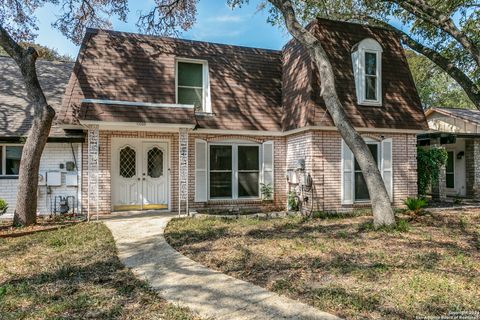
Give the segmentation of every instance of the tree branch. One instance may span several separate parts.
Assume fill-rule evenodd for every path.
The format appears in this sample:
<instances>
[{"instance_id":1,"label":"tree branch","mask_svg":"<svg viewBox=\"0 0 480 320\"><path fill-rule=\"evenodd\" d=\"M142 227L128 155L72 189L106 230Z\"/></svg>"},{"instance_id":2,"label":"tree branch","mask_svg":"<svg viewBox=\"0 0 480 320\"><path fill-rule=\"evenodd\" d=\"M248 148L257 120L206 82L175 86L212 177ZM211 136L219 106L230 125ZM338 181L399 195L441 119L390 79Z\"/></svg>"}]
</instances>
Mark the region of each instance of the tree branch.
<instances>
[{"instance_id":1,"label":"tree branch","mask_svg":"<svg viewBox=\"0 0 480 320\"><path fill-rule=\"evenodd\" d=\"M395 3L408 12L442 30L451 36L456 40L470 53L479 68L480 66L480 50L471 39L455 26L450 17L443 14L439 11L432 7L422 0L386 0L389 2Z\"/></svg>"},{"instance_id":2,"label":"tree branch","mask_svg":"<svg viewBox=\"0 0 480 320\"><path fill-rule=\"evenodd\" d=\"M480 110L480 89L463 71L458 68L449 60L436 51L423 45L401 30L388 23L369 16L362 16L363 19L384 27L396 33L398 37L402 40L402 42L415 51L423 55L429 59L443 70L455 80L459 84L476 107Z\"/></svg>"}]
</instances>

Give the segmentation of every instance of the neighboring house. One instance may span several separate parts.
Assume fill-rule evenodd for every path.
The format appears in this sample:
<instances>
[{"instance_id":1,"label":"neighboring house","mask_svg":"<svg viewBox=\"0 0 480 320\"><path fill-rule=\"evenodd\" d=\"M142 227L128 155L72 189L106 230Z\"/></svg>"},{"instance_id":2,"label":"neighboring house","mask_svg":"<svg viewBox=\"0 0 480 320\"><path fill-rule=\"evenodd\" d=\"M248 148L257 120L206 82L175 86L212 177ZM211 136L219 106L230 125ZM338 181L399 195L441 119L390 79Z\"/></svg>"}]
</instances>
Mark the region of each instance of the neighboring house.
<instances>
[{"instance_id":1,"label":"neighboring house","mask_svg":"<svg viewBox=\"0 0 480 320\"><path fill-rule=\"evenodd\" d=\"M288 42L281 51L269 50L93 29L89 29L84 39L65 93L58 119L64 129L84 130L88 137L82 148L82 207L91 213L106 213L119 210L162 209L172 211L192 209L215 209L234 208L240 210L270 206L286 208L287 193L311 178L313 188L303 187L307 207L316 210L350 210L356 206L369 205L368 194L362 174L351 153L334 126L321 97L318 73L304 49L294 40ZM326 20L319 20L308 27L321 39L334 68L338 95L353 124L365 139L376 158L393 205L401 205L405 197L417 195L416 170L416 135L428 128L400 41L393 33L383 29ZM262 201L261 185L272 186L273 200Z\"/></svg>"},{"instance_id":2,"label":"neighboring house","mask_svg":"<svg viewBox=\"0 0 480 320\"><path fill-rule=\"evenodd\" d=\"M430 129L429 133L419 135L419 145L436 145L445 147L448 153L448 158L444 175L442 175L441 183L439 191L441 195L460 196L480 199L480 111L476 110L457 109L449 108L430 108L425 112Z\"/></svg>"},{"instance_id":3,"label":"neighboring house","mask_svg":"<svg viewBox=\"0 0 480 320\"><path fill-rule=\"evenodd\" d=\"M22 76L19 69L14 60L8 57L0 57L0 198L7 200L9 207L6 216L11 216L15 207L19 167L22 150L22 146L31 126L33 115L33 109L26 92ZM81 177L77 174L81 169L81 144L84 140L82 131L67 131L55 125L51 129L49 138L41 159L39 188L38 193L38 209L40 213L49 213L54 211L55 199L57 199L57 210L59 210L60 202L59 196L65 197L69 196L69 207L78 206L81 194L79 189L72 181ZM48 102L58 111L60 107L63 94L73 67L73 63L67 62L54 62L38 60L37 65L37 73ZM46 174L50 174L50 186L46 185ZM67 174L69 180L67 185Z\"/></svg>"}]
</instances>

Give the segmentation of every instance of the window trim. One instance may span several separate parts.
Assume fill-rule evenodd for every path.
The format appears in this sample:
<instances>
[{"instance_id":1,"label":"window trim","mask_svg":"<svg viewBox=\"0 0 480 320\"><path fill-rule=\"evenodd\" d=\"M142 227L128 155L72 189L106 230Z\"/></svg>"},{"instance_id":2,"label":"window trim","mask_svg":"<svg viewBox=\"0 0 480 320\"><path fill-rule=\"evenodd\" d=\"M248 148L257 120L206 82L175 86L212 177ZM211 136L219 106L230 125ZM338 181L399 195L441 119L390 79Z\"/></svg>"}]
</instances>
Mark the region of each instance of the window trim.
<instances>
[{"instance_id":1,"label":"window trim","mask_svg":"<svg viewBox=\"0 0 480 320\"><path fill-rule=\"evenodd\" d=\"M207 201L226 200L261 200L261 193L260 186L261 182L262 166L262 159L263 153L260 143L241 141L222 141L218 142L211 142L207 144L207 191ZM210 164L210 150L211 146L232 146L232 171L219 170L215 170L215 172L232 172L232 177L231 181L232 187L232 197L216 197L212 198L210 194L210 171L211 173ZM258 195L249 197L239 197L238 194L238 146L258 146L258 160L259 164L258 169L259 176L258 181ZM251 170L247 170L250 172L254 172ZM243 170L242 172L248 172L247 171Z\"/></svg>"},{"instance_id":2,"label":"window trim","mask_svg":"<svg viewBox=\"0 0 480 320\"><path fill-rule=\"evenodd\" d=\"M3 179L10 179L8 178L14 179L18 179L19 175L17 173L16 175L10 174L6 174L6 147L14 146L18 146L23 148L24 145L22 144L0 144L0 148L2 149L0 162L1 162L0 174L0 178ZM21 157L23 154L23 149L22 148L22 153Z\"/></svg>"},{"instance_id":3,"label":"window trim","mask_svg":"<svg viewBox=\"0 0 480 320\"><path fill-rule=\"evenodd\" d=\"M358 171L359 170L355 170L355 162L356 160L354 154L353 156L353 174L352 185L353 203L357 203L359 204L364 203L368 203L372 200L370 199L356 199L355 186L355 175ZM377 166L380 171L381 171L381 162L382 148L381 143L382 142L371 139L366 138L368 139L364 139L364 142L368 145L377 145Z\"/></svg>"},{"instance_id":4,"label":"window trim","mask_svg":"<svg viewBox=\"0 0 480 320\"><path fill-rule=\"evenodd\" d=\"M176 57L175 60L175 102L178 106L178 63L181 62L187 63L202 64L202 74L203 72L202 79L203 84L202 93L202 99L203 107L201 113L212 113L211 104L210 92L209 69L207 60L196 59ZM198 88L200 87L183 86L181 87L188 88Z\"/></svg>"},{"instance_id":5,"label":"window trim","mask_svg":"<svg viewBox=\"0 0 480 320\"><path fill-rule=\"evenodd\" d=\"M372 106L381 106L383 98L382 95L383 91L382 86L382 53L383 51L379 43L375 40L370 38L366 38L356 45L352 53L352 58L357 98L357 102L359 105ZM366 98L366 68L365 59L366 53L372 53L376 55L376 95L377 99L374 100Z\"/></svg>"}]
</instances>

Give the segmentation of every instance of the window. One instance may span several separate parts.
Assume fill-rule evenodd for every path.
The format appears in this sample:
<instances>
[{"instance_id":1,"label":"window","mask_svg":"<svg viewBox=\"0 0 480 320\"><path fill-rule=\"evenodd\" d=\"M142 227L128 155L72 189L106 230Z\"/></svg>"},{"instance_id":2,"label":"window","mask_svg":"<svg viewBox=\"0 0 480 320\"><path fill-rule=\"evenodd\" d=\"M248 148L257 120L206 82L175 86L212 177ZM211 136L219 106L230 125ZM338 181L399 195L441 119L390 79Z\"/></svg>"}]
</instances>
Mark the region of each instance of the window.
<instances>
[{"instance_id":1,"label":"window","mask_svg":"<svg viewBox=\"0 0 480 320\"><path fill-rule=\"evenodd\" d=\"M355 167L354 187L355 201L366 201L370 199L368 189L362 172L358 163L355 158L354 169ZM379 150L378 143L366 143L375 160L378 166L378 152Z\"/></svg>"},{"instance_id":2,"label":"window","mask_svg":"<svg viewBox=\"0 0 480 320\"><path fill-rule=\"evenodd\" d=\"M17 176L19 173L20 164L23 148L22 146L18 145L0 145L0 175L5 176Z\"/></svg>"},{"instance_id":3,"label":"window","mask_svg":"<svg viewBox=\"0 0 480 320\"><path fill-rule=\"evenodd\" d=\"M454 168L454 153L453 151L449 151L447 152L448 156L446 166L446 187L449 188L454 188L455 186L454 179L455 181Z\"/></svg>"},{"instance_id":4,"label":"window","mask_svg":"<svg viewBox=\"0 0 480 320\"><path fill-rule=\"evenodd\" d=\"M259 161L259 146L238 146L238 197L257 197L259 194L259 176L260 172Z\"/></svg>"},{"instance_id":5,"label":"window","mask_svg":"<svg viewBox=\"0 0 480 320\"><path fill-rule=\"evenodd\" d=\"M250 145L233 143L231 144L213 144L209 146L209 179L210 183L209 190L211 199L220 199L225 198L229 199L248 198L259 198L260 168L260 147L257 145Z\"/></svg>"},{"instance_id":6,"label":"window","mask_svg":"<svg viewBox=\"0 0 480 320\"><path fill-rule=\"evenodd\" d=\"M342 152L342 179L341 188L342 204L350 205L358 201L366 201L370 200L368 190L365 179L357 162L352 152L344 141L342 141L341 154ZM393 186L393 175L392 138L386 138L380 141L369 138L365 138L365 141L374 158L377 165L381 173L384 184L391 200L393 201L394 197Z\"/></svg>"},{"instance_id":7,"label":"window","mask_svg":"<svg viewBox=\"0 0 480 320\"><path fill-rule=\"evenodd\" d=\"M362 105L382 105L381 72L381 57L382 49L379 43L372 39L365 39L353 47L352 60L356 88L357 102Z\"/></svg>"},{"instance_id":8,"label":"window","mask_svg":"<svg viewBox=\"0 0 480 320\"><path fill-rule=\"evenodd\" d=\"M208 66L206 62L186 59L180 59L176 61L177 72L176 85L177 85L176 92L177 97L176 98L178 104L189 105L193 105L196 111L205 112L211 112L209 93Z\"/></svg>"},{"instance_id":9,"label":"window","mask_svg":"<svg viewBox=\"0 0 480 320\"><path fill-rule=\"evenodd\" d=\"M210 198L231 198L233 194L232 191L232 174L233 170L232 165L233 164L232 157L232 146L212 145L210 148Z\"/></svg>"}]
</instances>

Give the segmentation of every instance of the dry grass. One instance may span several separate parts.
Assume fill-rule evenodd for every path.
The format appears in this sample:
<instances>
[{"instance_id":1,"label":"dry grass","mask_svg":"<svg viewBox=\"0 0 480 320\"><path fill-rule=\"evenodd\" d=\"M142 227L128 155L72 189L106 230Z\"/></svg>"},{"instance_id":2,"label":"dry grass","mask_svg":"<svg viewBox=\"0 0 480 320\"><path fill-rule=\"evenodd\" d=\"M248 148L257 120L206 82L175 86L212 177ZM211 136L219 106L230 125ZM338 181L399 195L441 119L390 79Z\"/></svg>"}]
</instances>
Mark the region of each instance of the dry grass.
<instances>
[{"instance_id":1,"label":"dry grass","mask_svg":"<svg viewBox=\"0 0 480 320\"><path fill-rule=\"evenodd\" d=\"M135 279L132 273L122 266L117 256L113 239L109 231L102 223L83 223L68 228L25 236L17 238L0 239L0 319L173 319L193 319L189 312L167 303L152 291L145 283Z\"/></svg>"},{"instance_id":2,"label":"dry grass","mask_svg":"<svg viewBox=\"0 0 480 320\"><path fill-rule=\"evenodd\" d=\"M173 220L167 227L166 234L168 241L177 249L188 256L210 267L312 305L322 310L350 319L410 319L420 315L444 315L451 311L480 310L480 210L453 211L423 216L409 222L402 220L398 227L376 231L372 229L370 217L356 217L329 219L322 218L304 219L299 217L271 220L246 219L232 220L206 218Z\"/></svg>"}]
</instances>

